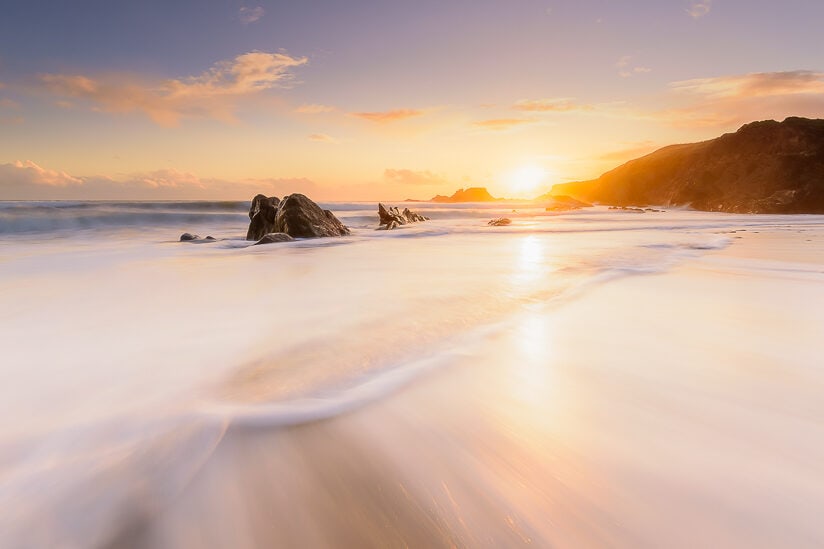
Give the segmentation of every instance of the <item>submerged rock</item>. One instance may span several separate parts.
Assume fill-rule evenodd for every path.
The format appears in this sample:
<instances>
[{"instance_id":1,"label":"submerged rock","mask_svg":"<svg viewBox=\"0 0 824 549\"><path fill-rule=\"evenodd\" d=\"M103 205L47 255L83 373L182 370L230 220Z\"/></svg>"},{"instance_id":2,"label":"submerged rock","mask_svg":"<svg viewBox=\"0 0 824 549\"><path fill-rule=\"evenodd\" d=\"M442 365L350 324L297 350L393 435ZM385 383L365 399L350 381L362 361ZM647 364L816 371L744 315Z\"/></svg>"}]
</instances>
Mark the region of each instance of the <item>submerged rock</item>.
<instances>
[{"instance_id":1,"label":"submerged rock","mask_svg":"<svg viewBox=\"0 0 824 549\"><path fill-rule=\"evenodd\" d=\"M281 201L276 197L267 197L259 193L253 198L249 212L250 222L249 228L247 232L247 240L257 240L269 233L276 232L275 223L278 207Z\"/></svg>"},{"instance_id":2,"label":"submerged rock","mask_svg":"<svg viewBox=\"0 0 824 549\"><path fill-rule=\"evenodd\" d=\"M646 210L642 208L631 207L623 206L610 206L609 209L612 210L616 210L632 212L637 213L646 213ZM650 211L652 211L651 208Z\"/></svg>"},{"instance_id":3,"label":"submerged rock","mask_svg":"<svg viewBox=\"0 0 824 549\"><path fill-rule=\"evenodd\" d=\"M322 209L305 195L297 193L285 196L281 201L276 197L266 197L262 194L256 195L252 201L249 213L250 223L247 233L247 240L261 240L267 235L274 233L285 233L290 237L299 238L327 237L349 235L349 229L338 220L331 211Z\"/></svg>"},{"instance_id":4,"label":"submerged rock","mask_svg":"<svg viewBox=\"0 0 824 549\"><path fill-rule=\"evenodd\" d=\"M285 233L268 233L255 243L254 245L258 245L275 243L290 242L295 240L291 236Z\"/></svg>"},{"instance_id":5,"label":"submerged rock","mask_svg":"<svg viewBox=\"0 0 824 549\"><path fill-rule=\"evenodd\" d=\"M502 217L500 218L494 219L489 221L488 224L490 226L503 226L510 225L512 221L508 218Z\"/></svg>"},{"instance_id":6,"label":"submerged rock","mask_svg":"<svg viewBox=\"0 0 824 549\"><path fill-rule=\"evenodd\" d=\"M194 235L190 233L183 233L180 238L181 243L182 242L201 243L216 242L215 238L211 236L207 236L204 238L202 238L198 235Z\"/></svg>"},{"instance_id":7,"label":"submerged rock","mask_svg":"<svg viewBox=\"0 0 824 549\"><path fill-rule=\"evenodd\" d=\"M387 208L381 203L378 204L379 225L378 230L390 230L402 225L430 220L429 218L405 208L402 212L395 206Z\"/></svg>"}]
</instances>

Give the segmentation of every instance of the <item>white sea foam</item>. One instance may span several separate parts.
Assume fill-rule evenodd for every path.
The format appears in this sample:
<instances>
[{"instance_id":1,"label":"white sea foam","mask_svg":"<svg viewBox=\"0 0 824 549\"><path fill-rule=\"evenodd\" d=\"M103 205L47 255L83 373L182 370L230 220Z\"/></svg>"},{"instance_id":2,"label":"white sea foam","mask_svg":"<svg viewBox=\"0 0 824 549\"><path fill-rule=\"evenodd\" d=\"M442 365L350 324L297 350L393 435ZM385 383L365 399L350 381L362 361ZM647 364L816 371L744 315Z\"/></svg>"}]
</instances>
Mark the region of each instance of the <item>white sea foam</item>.
<instances>
[{"instance_id":1,"label":"white sea foam","mask_svg":"<svg viewBox=\"0 0 824 549\"><path fill-rule=\"evenodd\" d=\"M618 278L658 274L732 245L735 231L822 227L820 216L743 216L682 211L636 214L598 209L552 215L527 205L412 205L433 220L392 231L376 231L375 204L326 204L354 229L350 237L250 247L245 239L247 203L231 203L7 203L0 205L0 347L3 351L0 392L0 501L14 502L18 512L0 520L0 541L11 520L24 529L50 512L53 529L83 545L98 544L92 518L69 533L78 516L62 506L105 475L98 501L79 508L90 517L127 505L138 475L160 455L169 457L151 482L180 487L212 450L228 424L280 427L320 420L351 412L407 386L424 373L447 368L481 341L508 330L535 307L556 307ZM216 243L198 245L176 242L183 231L216 236ZM752 269L794 269L815 276L815 268L752 263ZM485 221L505 214L514 220L509 227L487 227Z\"/></svg>"}]
</instances>

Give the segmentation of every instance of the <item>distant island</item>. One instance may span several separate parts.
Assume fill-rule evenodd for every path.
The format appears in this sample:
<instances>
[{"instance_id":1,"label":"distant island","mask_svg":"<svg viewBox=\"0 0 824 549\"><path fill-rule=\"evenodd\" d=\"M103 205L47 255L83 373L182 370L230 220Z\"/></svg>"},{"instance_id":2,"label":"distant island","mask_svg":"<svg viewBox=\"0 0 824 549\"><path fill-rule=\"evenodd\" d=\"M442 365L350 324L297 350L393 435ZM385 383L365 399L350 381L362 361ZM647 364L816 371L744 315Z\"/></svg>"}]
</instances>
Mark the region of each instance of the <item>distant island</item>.
<instances>
[{"instance_id":1,"label":"distant island","mask_svg":"<svg viewBox=\"0 0 824 549\"><path fill-rule=\"evenodd\" d=\"M494 198L485 187L471 187L466 189L458 189L452 196L436 195L429 202L444 203L479 202L485 202L500 201L505 199Z\"/></svg>"},{"instance_id":2,"label":"distant island","mask_svg":"<svg viewBox=\"0 0 824 549\"><path fill-rule=\"evenodd\" d=\"M687 206L698 210L737 213L824 213L824 120L790 117L781 122L770 120L746 124L736 132L703 142L668 146L617 167L596 179L554 185L548 196L565 195L584 201L619 206Z\"/></svg>"}]
</instances>

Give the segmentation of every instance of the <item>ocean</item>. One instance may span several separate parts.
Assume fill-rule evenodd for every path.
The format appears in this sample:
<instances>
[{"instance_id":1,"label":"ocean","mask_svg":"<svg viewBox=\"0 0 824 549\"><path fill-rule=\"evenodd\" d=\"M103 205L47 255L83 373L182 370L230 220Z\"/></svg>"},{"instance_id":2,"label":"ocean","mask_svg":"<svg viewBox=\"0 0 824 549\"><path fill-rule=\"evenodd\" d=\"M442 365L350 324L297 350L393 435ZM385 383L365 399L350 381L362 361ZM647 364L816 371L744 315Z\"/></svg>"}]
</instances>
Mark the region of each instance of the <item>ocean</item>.
<instances>
[{"instance_id":1,"label":"ocean","mask_svg":"<svg viewBox=\"0 0 824 549\"><path fill-rule=\"evenodd\" d=\"M402 203L432 220L391 231L377 231L377 203L321 203L353 230L351 236L255 246L245 240L249 202L40 202L0 202L0 547L511 546L694 546L702 542L765 548L777 541L796 547L824 545L824 531L812 511L824 506L824 415L821 358L824 216L747 216L675 209L642 214L599 207L555 214L529 203L456 204ZM184 231L217 239L209 243L179 242ZM509 227L487 227L488 219L511 217Z\"/></svg>"}]
</instances>

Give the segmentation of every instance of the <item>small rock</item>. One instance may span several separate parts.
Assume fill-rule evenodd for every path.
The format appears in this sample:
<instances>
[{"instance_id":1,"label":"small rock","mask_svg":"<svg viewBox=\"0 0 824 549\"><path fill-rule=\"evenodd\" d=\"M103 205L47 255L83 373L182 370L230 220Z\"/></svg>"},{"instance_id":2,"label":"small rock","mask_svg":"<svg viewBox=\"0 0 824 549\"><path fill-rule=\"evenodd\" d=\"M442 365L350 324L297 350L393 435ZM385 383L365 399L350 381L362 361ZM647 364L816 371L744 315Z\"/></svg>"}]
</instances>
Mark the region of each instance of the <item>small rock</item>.
<instances>
[{"instance_id":1,"label":"small rock","mask_svg":"<svg viewBox=\"0 0 824 549\"><path fill-rule=\"evenodd\" d=\"M502 217L500 218L494 219L489 221L488 224L490 226L504 226L509 225L511 224L511 220L507 218Z\"/></svg>"},{"instance_id":2,"label":"small rock","mask_svg":"<svg viewBox=\"0 0 824 549\"><path fill-rule=\"evenodd\" d=\"M200 239L199 235L194 235L190 233L183 233L180 237L179 241L189 241L198 240Z\"/></svg>"}]
</instances>

